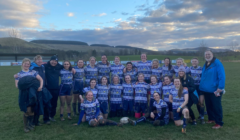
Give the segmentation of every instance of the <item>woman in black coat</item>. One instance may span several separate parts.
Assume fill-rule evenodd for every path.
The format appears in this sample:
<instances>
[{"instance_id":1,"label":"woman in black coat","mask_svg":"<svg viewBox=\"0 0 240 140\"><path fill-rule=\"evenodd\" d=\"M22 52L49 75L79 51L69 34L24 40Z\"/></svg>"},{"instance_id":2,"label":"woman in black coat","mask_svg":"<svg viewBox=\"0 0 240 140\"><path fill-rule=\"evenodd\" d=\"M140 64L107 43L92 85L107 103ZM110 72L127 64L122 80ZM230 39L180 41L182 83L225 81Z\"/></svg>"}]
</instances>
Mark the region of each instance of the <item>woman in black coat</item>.
<instances>
[{"instance_id":1,"label":"woman in black coat","mask_svg":"<svg viewBox=\"0 0 240 140\"><path fill-rule=\"evenodd\" d=\"M197 89L195 89L194 80L188 75L186 75L186 71L185 67L181 66L180 66L178 70L178 74L181 81L182 86L186 89L188 90L189 96L188 102L187 106L189 110L190 116L192 120L192 124L194 125L198 124L196 122L195 116L192 109L191 110L191 106L194 104L197 104L198 102L198 98L194 95L194 91Z\"/></svg>"}]
</instances>

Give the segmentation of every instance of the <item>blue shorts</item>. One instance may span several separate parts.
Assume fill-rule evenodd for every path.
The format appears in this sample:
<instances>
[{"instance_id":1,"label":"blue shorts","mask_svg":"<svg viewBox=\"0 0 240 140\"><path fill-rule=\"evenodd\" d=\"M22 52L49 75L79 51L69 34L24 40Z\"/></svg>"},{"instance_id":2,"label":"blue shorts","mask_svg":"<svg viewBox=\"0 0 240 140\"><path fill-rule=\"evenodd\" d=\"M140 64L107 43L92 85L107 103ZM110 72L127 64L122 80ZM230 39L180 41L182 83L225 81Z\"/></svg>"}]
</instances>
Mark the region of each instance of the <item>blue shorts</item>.
<instances>
[{"instance_id":1,"label":"blue shorts","mask_svg":"<svg viewBox=\"0 0 240 140\"><path fill-rule=\"evenodd\" d=\"M115 104L111 103L110 106L111 111L115 111L114 112L122 109L122 104Z\"/></svg>"},{"instance_id":2,"label":"blue shorts","mask_svg":"<svg viewBox=\"0 0 240 140\"><path fill-rule=\"evenodd\" d=\"M102 101L104 102L99 102L100 104L100 111L104 114L108 114L108 102L106 101Z\"/></svg>"},{"instance_id":3,"label":"blue shorts","mask_svg":"<svg viewBox=\"0 0 240 140\"><path fill-rule=\"evenodd\" d=\"M134 101L135 100L123 100L123 110L126 111L133 111Z\"/></svg>"},{"instance_id":4,"label":"blue shorts","mask_svg":"<svg viewBox=\"0 0 240 140\"><path fill-rule=\"evenodd\" d=\"M73 94L81 94L82 96L83 92L83 88L84 84L83 80L74 80L73 85Z\"/></svg>"},{"instance_id":5,"label":"blue shorts","mask_svg":"<svg viewBox=\"0 0 240 140\"><path fill-rule=\"evenodd\" d=\"M182 108L179 113L178 111L177 113L177 109L173 109L173 113L174 121L180 120L182 116Z\"/></svg>"},{"instance_id":6,"label":"blue shorts","mask_svg":"<svg viewBox=\"0 0 240 140\"><path fill-rule=\"evenodd\" d=\"M170 102L166 102L168 106L169 111L172 112L173 111L172 107L172 103Z\"/></svg>"},{"instance_id":7,"label":"blue shorts","mask_svg":"<svg viewBox=\"0 0 240 140\"><path fill-rule=\"evenodd\" d=\"M147 111L147 105L148 107L147 103L135 103L135 113L146 113Z\"/></svg>"},{"instance_id":8,"label":"blue shorts","mask_svg":"<svg viewBox=\"0 0 240 140\"><path fill-rule=\"evenodd\" d=\"M72 85L70 84L62 84L61 83L60 88L59 96L71 96Z\"/></svg>"},{"instance_id":9,"label":"blue shorts","mask_svg":"<svg viewBox=\"0 0 240 140\"><path fill-rule=\"evenodd\" d=\"M151 98L150 101L149 108L149 112L151 112L153 105L153 103L155 100Z\"/></svg>"}]
</instances>

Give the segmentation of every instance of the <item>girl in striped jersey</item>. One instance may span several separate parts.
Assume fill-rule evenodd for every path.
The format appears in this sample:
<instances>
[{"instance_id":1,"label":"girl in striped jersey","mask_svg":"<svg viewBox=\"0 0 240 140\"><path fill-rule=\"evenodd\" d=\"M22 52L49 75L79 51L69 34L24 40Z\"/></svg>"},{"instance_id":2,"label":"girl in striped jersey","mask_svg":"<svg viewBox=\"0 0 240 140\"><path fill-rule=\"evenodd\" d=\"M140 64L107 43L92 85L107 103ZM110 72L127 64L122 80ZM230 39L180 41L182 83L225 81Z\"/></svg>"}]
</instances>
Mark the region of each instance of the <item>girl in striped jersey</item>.
<instances>
[{"instance_id":1,"label":"girl in striped jersey","mask_svg":"<svg viewBox=\"0 0 240 140\"><path fill-rule=\"evenodd\" d=\"M108 99L110 87L108 84L108 78L106 76L102 76L101 80L101 84L99 84L97 85L98 93L98 98L100 105L100 110L103 115L104 119L107 119L108 115Z\"/></svg>"},{"instance_id":2,"label":"girl in striped jersey","mask_svg":"<svg viewBox=\"0 0 240 140\"><path fill-rule=\"evenodd\" d=\"M126 68L124 74L124 76L129 75L131 76L131 83L135 83L137 80L137 69L133 68L133 64L131 62L127 62L126 64Z\"/></svg>"},{"instance_id":3,"label":"girl in striped jersey","mask_svg":"<svg viewBox=\"0 0 240 140\"><path fill-rule=\"evenodd\" d=\"M131 77L130 75L126 75L125 78L125 83L122 84L123 88L123 116L134 116L134 112L133 108L134 102L134 89L133 85L131 81Z\"/></svg>"},{"instance_id":4,"label":"girl in striped jersey","mask_svg":"<svg viewBox=\"0 0 240 140\"><path fill-rule=\"evenodd\" d=\"M184 59L183 58L179 58L176 60L176 64L178 65L174 66L173 66L175 74L175 77L178 77L178 69L180 66L184 66L186 70L186 74L189 74L190 72L190 71L189 67L185 66Z\"/></svg>"},{"instance_id":5,"label":"girl in striped jersey","mask_svg":"<svg viewBox=\"0 0 240 140\"><path fill-rule=\"evenodd\" d=\"M113 75L113 79L112 80L113 82L110 86L110 117L116 117L114 116L122 117L122 92L123 88L121 84L120 83L120 79L118 75Z\"/></svg>"},{"instance_id":6,"label":"girl in striped jersey","mask_svg":"<svg viewBox=\"0 0 240 140\"><path fill-rule=\"evenodd\" d=\"M61 82L60 89L60 93L59 93L61 105L60 110L60 117L61 121L64 121L63 115L65 103L67 103L67 107L68 117L69 120L73 119L71 117L71 102L72 98L71 93L73 81L73 73L74 72L70 71L71 67L72 67L70 62L68 61L64 61L64 70L63 68L60 72Z\"/></svg>"},{"instance_id":7,"label":"girl in striped jersey","mask_svg":"<svg viewBox=\"0 0 240 140\"><path fill-rule=\"evenodd\" d=\"M171 82L171 80L169 76L165 76L164 79L163 87L162 88L163 95L163 99L168 105L170 119L174 120L173 119L172 107L172 103L169 101L169 97L170 91L174 88L174 84Z\"/></svg>"},{"instance_id":8,"label":"girl in striped jersey","mask_svg":"<svg viewBox=\"0 0 240 140\"><path fill-rule=\"evenodd\" d=\"M120 58L117 56L115 56L114 63L116 64L112 64L111 67L111 75L113 76L114 75L118 75L120 79L120 84L122 84L123 80L123 69L126 67L124 65L120 64Z\"/></svg>"},{"instance_id":9,"label":"girl in striped jersey","mask_svg":"<svg viewBox=\"0 0 240 140\"><path fill-rule=\"evenodd\" d=\"M135 125L141 122L146 121L146 119L150 117L151 121L147 121L153 124L155 126L163 126L168 124L169 122L168 107L165 101L164 101L160 98L160 94L156 92L152 95L154 96L153 108L151 109L151 113L148 113L143 116L137 120L135 121L134 121L130 119L128 119L129 123L133 125Z\"/></svg>"},{"instance_id":10,"label":"girl in striped jersey","mask_svg":"<svg viewBox=\"0 0 240 140\"><path fill-rule=\"evenodd\" d=\"M153 59L152 62L152 75L156 75L157 76L157 80L160 81L161 81L162 71L162 67L159 67L159 60L157 59Z\"/></svg>"},{"instance_id":11,"label":"girl in striped jersey","mask_svg":"<svg viewBox=\"0 0 240 140\"><path fill-rule=\"evenodd\" d=\"M74 80L73 84L74 82L73 91L74 97L72 105L73 111L75 116L77 114L76 109L76 104L78 100L78 111L80 114L80 105L81 101L80 100L79 95L82 95L84 83L83 79L84 77L84 64L83 60L80 59L79 61L78 59L77 66L74 67L75 71L76 71L74 75L73 76Z\"/></svg>"},{"instance_id":12,"label":"girl in striped jersey","mask_svg":"<svg viewBox=\"0 0 240 140\"><path fill-rule=\"evenodd\" d=\"M97 80L98 79L91 79L90 82L90 86L89 87L85 87L83 90L82 95L80 95L81 102L85 101L84 100L82 96L83 96L84 94L85 96L88 91L92 91L93 92L93 96L95 100L96 99L98 94L98 90L96 86Z\"/></svg>"},{"instance_id":13,"label":"girl in striped jersey","mask_svg":"<svg viewBox=\"0 0 240 140\"><path fill-rule=\"evenodd\" d=\"M104 119L100 114L100 105L97 99L94 99L93 94L91 91L88 91L86 94L86 99L81 105L81 112L79 118L78 123L73 124L76 125L80 125L82 121L83 122L88 121L89 125L93 127L95 127L99 125L115 125L122 126L122 124L120 123L115 122L110 120ZM85 114L86 118L84 118L84 116Z\"/></svg>"},{"instance_id":14,"label":"girl in striped jersey","mask_svg":"<svg viewBox=\"0 0 240 140\"><path fill-rule=\"evenodd\" d=\"M164 61L164 65L162 67L162 77L167 76L169 76L170 79L172 79L174 72L173 65L172 67L170 58L165 58Z\"/></svg>"},{"instance_id":15,"label":"girl in striped jersey","mask_svg":"<svg viewBox=\"0 0 240 140\"><path fill-rule=\"evenodd\" d=\"M199 97L199 101L197 105L197 107L199 114L199 118L201 122L201 124L205 124L204 117L204 108L205 110L204 101L204 97L203 93L199 90L199 86L201 79L202 71L202 67L197 65L199 64L199 62L197 58L193 58L191 61L192 65L190 68L190 74L194 81L195 86Z\"/></svg>"},{"instance_id":16,"label":"girl in striped jersey","mask_svg":"<svg viewBox=\"0 0 240 140\"><path fill-rule=\"evenodd\" d=\"M153 94L157 92L158 93L161 95L162 93L162 83L157 81L159 80L158 79L156 75L151 75L150 80L151 78L151 83L149 87L150 87L150 103L149 108L150 106L149 110L151 110L153 106L153 105L154 100L155 102Z\"/></svg>"},{"instance_id":17,"label":"girl in striped jersey","mask_svg":"<svg viewBox=\"0 0 240 140\"><path fill-rule=\"evenodd\" d=\"M147 111L148 101L147 96L148 98L149 88L149 84L147 84L144 80L144 74L140 73L138 75L138 82L134 85L135 91L135 118L141 118L139 117L144 116Z\"/></svg>"},{"instance_id":18,"label":"girl in striped jersey","mask_svg":"<svg viewBox=\"0 0 240 140\"><path fill-rule=\"evenodd\" d=\"M173 109L174 121L176 126L181 126L182 124L182 133L186 133L186 119L190 118L189 117L189 111L186 105L187 105L188 101L188 91L185 89L183 87L179 78L175 78L174 81L175 88L174 88L170 91L169 100L172 104ZM183 113L184 117L183 120L180 120Z\"/></svg>"},{"instance_id":19,"label":"girl in striped jersey","mask_svg":"<svg viewBox=\"0 0 240 140\"><path fill-rule=\"evenodd\" d=\"M103 76L107 77L108 83L109 85L110 79L109 81L110 77L110 74L111 66L107 59L107 56L106 55L102 55L101 57L101 61L103 62L99 62L97 65L98 69L98 82L101 83L101 80L102 76Z\"/></svg>"},{"instance_id":20,"label":"girl in striped jersey","mask_svg":"<svg viewBox=\"0 0 240 140\"><path fill-rule=\"evenodd\" d=\"M90 85L90 79L94 79L92 78L97 79L98 79L98 69L96 65L95 66L96 61L95 57L91 56L93 57L90 57L89 62L90 60L90 65L88 65L84 68L85 76L85 85L88 86Z\"/></svg>"}]
</instances>

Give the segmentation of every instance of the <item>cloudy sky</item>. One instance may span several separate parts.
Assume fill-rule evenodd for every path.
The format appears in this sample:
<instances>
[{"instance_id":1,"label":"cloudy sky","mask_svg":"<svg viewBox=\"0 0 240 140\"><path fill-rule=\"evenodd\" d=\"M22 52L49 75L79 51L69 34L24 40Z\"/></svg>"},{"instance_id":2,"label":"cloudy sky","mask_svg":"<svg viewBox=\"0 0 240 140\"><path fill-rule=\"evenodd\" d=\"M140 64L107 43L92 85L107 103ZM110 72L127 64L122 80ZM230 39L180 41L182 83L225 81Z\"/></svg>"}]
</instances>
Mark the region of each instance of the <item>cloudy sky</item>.
<instances>
[{"instance_id":1,"label":"cloudy sky","mask_svg":"<svg viewBox=\"0 0 240 140\"><path fill-rule=\"evenodd\" d=\"M126 45L154 50L166 50L174 48L185 48L198 47L202 39L209 47L218 48L227 48L231 41L235 41L240 43L240 0L4 0L0 0L0 37L8 37L8 29L15 28L22 34L22 38L28 41L36 39L71 40L86 42L90 44L106 44L114 46L119 45Z\"/></svg>"}]
</instances>

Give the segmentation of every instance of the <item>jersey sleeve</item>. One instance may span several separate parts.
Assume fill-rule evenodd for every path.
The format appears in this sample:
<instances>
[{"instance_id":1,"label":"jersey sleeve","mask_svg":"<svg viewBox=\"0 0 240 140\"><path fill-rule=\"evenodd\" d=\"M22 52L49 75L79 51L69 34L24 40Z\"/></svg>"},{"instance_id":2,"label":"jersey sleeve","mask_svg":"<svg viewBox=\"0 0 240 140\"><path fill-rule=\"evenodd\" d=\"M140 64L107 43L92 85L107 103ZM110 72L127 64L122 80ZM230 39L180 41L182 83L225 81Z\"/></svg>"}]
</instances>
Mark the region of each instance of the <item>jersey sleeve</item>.
<instances>
[{"instance_id":1,"label":"jersey sleeve","mask_svg":"<svg viewBox=\"0 0 240 140\"><path fill-rule=\"evenodd\" d=\"M20 78L20 73L17 73L17 76L19 77L15 78L15 80L19 80Z\"/></svg>"}]
</instances>

